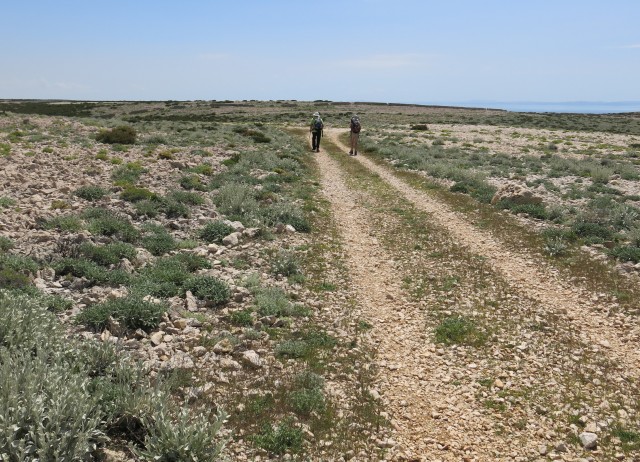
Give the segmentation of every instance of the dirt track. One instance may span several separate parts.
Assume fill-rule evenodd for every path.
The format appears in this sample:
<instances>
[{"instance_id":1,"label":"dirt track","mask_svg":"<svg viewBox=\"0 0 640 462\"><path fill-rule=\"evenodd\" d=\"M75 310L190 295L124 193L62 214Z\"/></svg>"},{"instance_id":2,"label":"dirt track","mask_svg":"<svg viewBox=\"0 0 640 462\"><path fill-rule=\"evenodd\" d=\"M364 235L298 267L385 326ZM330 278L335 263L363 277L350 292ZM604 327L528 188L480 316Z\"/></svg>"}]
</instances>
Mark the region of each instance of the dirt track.
<instances>
[{"instance_id":1,"label":"dirt track","mask_svg":"<svg viewBox=\"0 0 640 462\"><path fill-rule=\"evenodd\" d=\"M448 367L446 360L436 353L437 347L425 333L424 312L403 290L399 274L392 257L372 234L374 224L361 204L367 198L365 193L350 189L340 165L324 149L317 157L322 176L323 191L331 203L340 230L344 238L348 261L361 309L373 323L372 340L378 351L379 390L390 413L396 441L388 442L393 457L400 460L533 460L520 458L542 450L534 437L514 445L514 435L497 433L495 420L476 409L476 403L464 394L457 393L451 385L440 380L442 369ZM532 300L536 316L558 315L585 345L595 345L595 351L623 371L621 380L634 380L639 377L640 355L636 345L640 338L638 329L616 326L613 319L596 310L597 296L584 287L572 287L568 281L564 281L546 264L525 253L515 253L506 249L497 237L475 227L460 214L452 211L445 205L406 184L387 169L360 155L352 158L394 188L419 210L428 213L434 222L469 252L482 256L507 283L514 295ZM325 145L336 144L346 153L349 149L338 140L339 130L325 130ZM445 408L447 419L440 420Z\"/></svg>"}]
</instances>

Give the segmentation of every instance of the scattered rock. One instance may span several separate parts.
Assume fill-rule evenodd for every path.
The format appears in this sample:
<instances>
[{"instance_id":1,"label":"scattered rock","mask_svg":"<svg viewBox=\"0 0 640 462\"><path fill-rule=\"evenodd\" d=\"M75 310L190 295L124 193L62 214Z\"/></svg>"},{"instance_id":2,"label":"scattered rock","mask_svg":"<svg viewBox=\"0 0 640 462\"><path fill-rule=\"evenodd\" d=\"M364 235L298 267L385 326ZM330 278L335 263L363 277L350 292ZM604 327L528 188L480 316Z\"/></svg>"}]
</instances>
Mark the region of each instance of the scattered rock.
<instances>
[{"instance_id":1,"label":"scattered rock","mask_svg":"<svg viewBox=\"0 0 640 462\"><path fill-rule=\"evenodd\" d=\"M152 344L152 345L157 346L161 344L164 337L164 332L162 331L157 331L150 335L150 340Z\"/></svg>"},{"instance_id":2,"label":"scattered rock","mask_svg":"<svg viewBox=\"0 0 640 462\"><path fill-rule=\"evenodd\" d=\"M596 434L591 432L584 432L579 435L580 442L585 449L595 449L597 446L597 440L598 438Z\"/></svg>"},{"instance_id":3,"label":"scattered rock","mask_svg":"<svg viewBox=\"0 0 640 462\"><path fill-rule=\"evenodd\" d=\"M253 350L248 350L244 352L243 351L242 357L245 363L251 366L256 368L260 368L263 367L263 362L262 360L257 353Z\"/></svg>"}]
</instances>

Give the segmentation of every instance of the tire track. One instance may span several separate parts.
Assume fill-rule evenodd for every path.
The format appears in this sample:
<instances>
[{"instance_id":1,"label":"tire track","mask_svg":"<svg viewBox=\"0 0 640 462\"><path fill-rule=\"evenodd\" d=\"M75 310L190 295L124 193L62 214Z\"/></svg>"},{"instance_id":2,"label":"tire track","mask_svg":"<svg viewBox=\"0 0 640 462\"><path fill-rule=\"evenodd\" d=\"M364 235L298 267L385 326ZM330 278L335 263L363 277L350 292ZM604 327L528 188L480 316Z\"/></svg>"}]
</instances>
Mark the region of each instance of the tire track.
<instances>
[{"instance_id":1,"label":"tire track","mask_svg":"<svg viewBox=\"0 0 640 462\"><path fill-rule=\"evenodd\" d=\"M512 460L505 456L514 442L507 436L499 436L492 430L494 423L477 411L474 401L455 396L449 385L434 379L435 372L447 367L436 353L436 348L424 334L424 314L418 304L409 301L402 289L397 270L393 267L392 258L371 235L372 226L365 208L358 204L367 196L347 188L340 166L322 150L316 157L321 172L323 193L329 201L345 245L346 259L352 278L359 306L373 325L371 336L377 355L376 361L379 369L377 385L394 429L393 440L380 443L390 448L390 456L395 460L430 461L483 461ZM439 420L442 409L447 409L451 415L447 422Z\"/></svg>"}]
</instances>

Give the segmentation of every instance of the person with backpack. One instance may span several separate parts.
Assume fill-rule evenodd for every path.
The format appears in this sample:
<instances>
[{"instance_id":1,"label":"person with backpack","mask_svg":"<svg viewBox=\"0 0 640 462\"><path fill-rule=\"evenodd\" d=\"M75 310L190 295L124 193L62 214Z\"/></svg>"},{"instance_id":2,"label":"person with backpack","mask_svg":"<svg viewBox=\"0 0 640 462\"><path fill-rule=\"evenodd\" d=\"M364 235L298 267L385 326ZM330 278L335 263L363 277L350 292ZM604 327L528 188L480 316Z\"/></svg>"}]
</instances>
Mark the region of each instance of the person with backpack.
<instances>
[{"instance_id":1,"label":"person with backpack","mask_svg":"<svg viewBox=\"0 0 640 462\"><path fill-rule=\"evenodd\" d=\"M349 155L357 156L358 141L359 139L359 134L361 130L361 126L360 121L358 116L354 114L350 120L350 134L351 150L349 151Z\"/></svg>"},{"instance_id":2,"label":"person with backpack","mask_svg":"<svg viewBox=\"0 0 640 462\"><path fill-rule=\"evenodd\" d=\"M320 140L323 134L323 122L318 112L314 112L310 125L310 130L312 134L312 151L319 152Z\"/></svg>"}]
</instances>

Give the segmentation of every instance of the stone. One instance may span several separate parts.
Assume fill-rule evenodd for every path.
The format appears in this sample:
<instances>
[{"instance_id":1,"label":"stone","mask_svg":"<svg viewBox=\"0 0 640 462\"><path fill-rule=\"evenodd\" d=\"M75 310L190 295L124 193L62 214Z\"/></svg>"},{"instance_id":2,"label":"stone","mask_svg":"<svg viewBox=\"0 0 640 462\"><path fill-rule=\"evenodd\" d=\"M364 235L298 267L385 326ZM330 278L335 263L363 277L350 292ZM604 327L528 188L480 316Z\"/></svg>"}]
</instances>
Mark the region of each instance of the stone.
<instances>
[{"instance_id":1,"label":"stone","mask_svg":"<svg viewBox=\"0 0 640 462\"><path fill-rule=\"evenodd\" d=\"M240 239L241 233L238 232L234 232L224 237L222 241L223 244L228 247L233 247L237 245L238 245Z\"/></svg>"},{"instance_id":2,"label":"stone","mask_svg":"<svg viewBox=\"0 0 640 462\"><path fill-rule=\"evenodd\" d=\"M213 350L215 353L222 354L227 354L233 352L234 348L233 344L231 342L228 338L224 338L214 345Z\"/></svg>"},{"instance_id":3,"label":"stone","mask_svg":"<svg viewBox=\"0 0 640 462\"><path fill-rule=\"evenodd\" d=\"M194 356L198 358L203 357L206 353L207 351L205 347L203 346L197 346L193 348L192 352Z\"/></svg>"},{"instance_id":4,"label":"stone","mask_svg":"<svg viewBox=\"0 0 640 462\"><path fill-rule=\"evenodd\" d=\"M243 235L249 237L249 238L253 238L257 236L260 232L260 229L258 228L248 228L243 231Z\"/></svg>"},{"instance_id":5,"label":"stone","mask_svg":"<svg viewBox=\"0 0 640 462\"><path fill-rule=\"evenodd\" d=\"M263 362L257 353L253 350L248 350L242 353L242 357L243 361L250 366L255 368L259 368L263 367Z\"/></svg>"},{"instance_id":6,"label":"stone","mask_svg":"<svg viewBox=\"0 0 640 462\"><path fill-rule=\"evenodd\" d=\"M238 232L242 232L245 230L245 226L239 221L233 221L225 220L225 222L224 223L228 225Z\"/></svg>"},{"instance_id":7,"label":"stone","mask_svg":"<svg viewBox=\"0 0 640 462\"><path fill-rule=\"evenodd\" d=\"M229 358L222 358L220 361L220 365L222 369L226 369L229 370L231 369L238 370L242 369L242 366L236 361Z\"/></svg>"},{"instance_id":8,"label":"stone","mask_svg":"<svg viewBox=\"0 0 640 462\"><path fill-rule=\"evenodd\" d=\"M157 331L150 335L150 340L152 344L152 345L157 346L161 344L163 340L164 336L164 332L162 331Z\"/></svg>"},{"instance_id":9,"label":"stone","mask_svg":"<svg viewBox=\"0 0 640 462\"><path fill-rule=\"evenodd\" d=\"M119 263L118 267L122 270L129 274L132 274L135 270L133 265L127 258L123 258Z\"/></svg>"},{"instance_id":10,"label":"stone","mask_svg":"<svg viewBox=\"0 0 640 462\"><path fill-rule=\"evenodd\" d=\"M585 449L595 449L597 446L597 440L598 438L596 434L591 432L584 432L579 435L580 442Z\"/></svg>"},{"instance_id":11,"label":"stone","mask_svg":"<svg viewBox=\"0 0 640 462\"><path fill-rule=\"evenodd\" d=\"M196 298L195 297L192 293L191 291L187 291L185 295L185 301L186 309L191 312L195 312L198 311L198 307Z\"/></svg>"},{"instance_id":12,"label":"stone","mask_svg":"<svg viewBox=\"0 0 640 462\"><path fill-rule=\"evenodd\" d=\"M180 318L173 321L173 323L174 327L178 329L183 330L188 326L188 320L183 318Z\"/></svg>"},{"instance_id":13,"label":"stone","mask_svg":"<svg viewBox=\"0 0 640 462\"><path fill-rule=\"evenodd\" d=\"M516 183L507 183L499 188L491 200L491 204L494 205L504 200L517 205L530 204L542 204L542 199L534 195L533 192L524 186Z\"/></svg>"}]
</instances>

